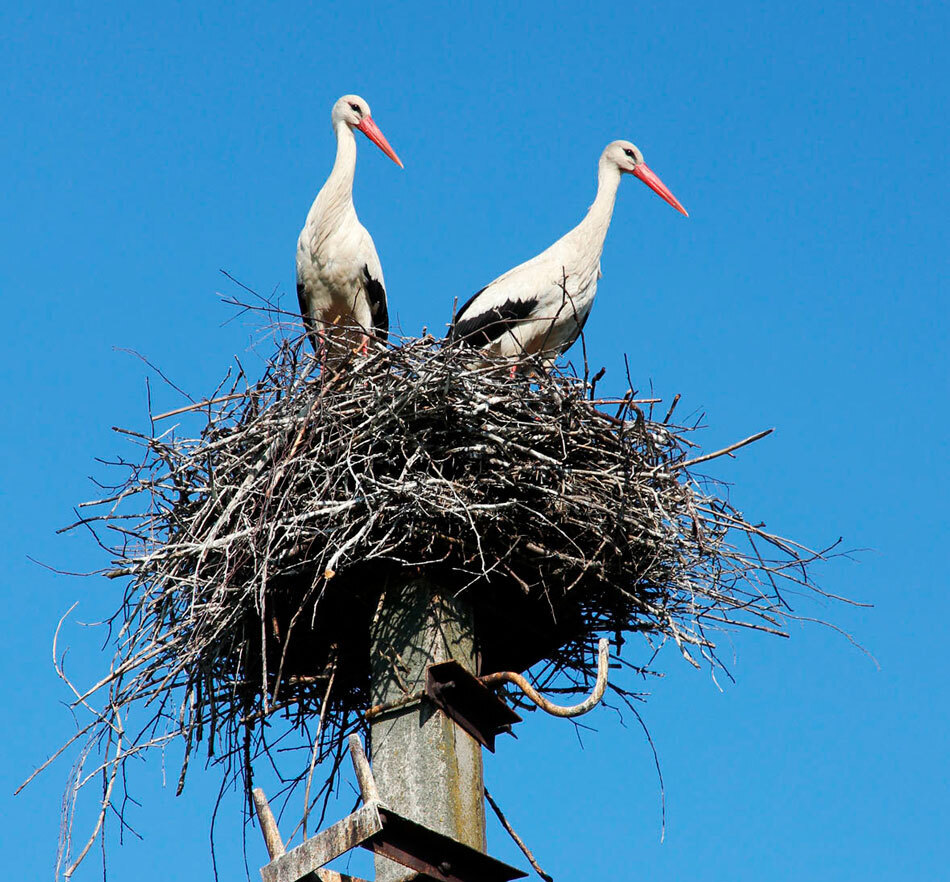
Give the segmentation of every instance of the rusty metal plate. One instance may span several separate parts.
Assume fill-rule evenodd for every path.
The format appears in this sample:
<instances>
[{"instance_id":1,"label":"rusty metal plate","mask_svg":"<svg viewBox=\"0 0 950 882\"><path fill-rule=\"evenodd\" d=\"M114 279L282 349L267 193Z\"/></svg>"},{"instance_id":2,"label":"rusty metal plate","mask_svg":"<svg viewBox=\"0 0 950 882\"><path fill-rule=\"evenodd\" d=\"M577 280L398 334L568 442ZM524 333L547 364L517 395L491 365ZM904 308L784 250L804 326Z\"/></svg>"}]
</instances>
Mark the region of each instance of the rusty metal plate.
<instances>
[{"instance_id":1,"label":"rusty metal plate","mask_svg":"<svg viewBox=\"0 0 950 882\"><path fill-rule=\"evenodd\" d=\"M425 695L451 719L480 743L494 753L495 737L504 732L509 732L512 725L521 721L521 717L499 697L457 662L452 660L432 665L427 667Z\"/></svg>"},{"instance_id":2,"label":"rusty metal plate","mask_svg":"<svg viewBox=\"0 0 950 882\"><path fill-rule=\"evenodd\" d=\"M452 838L401 816L380 805L378 809L382 824L382 831L363 842L362 846L412 869L437 882L509 882L527 875L524 871L506 864Z\"/></svg>"}]
</instances>

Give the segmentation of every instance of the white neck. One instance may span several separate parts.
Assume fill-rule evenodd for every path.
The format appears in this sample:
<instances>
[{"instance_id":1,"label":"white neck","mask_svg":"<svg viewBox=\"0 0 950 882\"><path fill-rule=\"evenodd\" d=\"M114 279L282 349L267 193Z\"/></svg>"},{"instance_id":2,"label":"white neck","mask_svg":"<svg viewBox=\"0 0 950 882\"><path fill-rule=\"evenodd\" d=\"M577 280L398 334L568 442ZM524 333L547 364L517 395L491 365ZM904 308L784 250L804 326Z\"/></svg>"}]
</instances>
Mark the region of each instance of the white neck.
<instances>
[{"instance_id":1,"label":"white neck","mask_svg":"<svg viewBox=\"0 0 950 882\"><path fill-rule=\"evenodd\" d=\"M337 139L337 149L335 161L330 174L321 192L327 199L329 203L337 204L342 203L352 203L352 191L356 162L356 140L352 129L345 122L341 121L334 126Z\"/></svg>"},{"instance_id":2,"label":"white neck","mask_svg":"<svg viewBox=\"0 0 950 882\"><path fill-rule=\"evenodd\" d=\"M599 262L608 228L611 220L617 191L620 183L621 173L617 166L601 157L598 167L598 187L595 199L584 218L565 238L572 241L574 246L580 248L581 253L595 263Z\"/></svg>"},{"instance_id":3,"label":"white neck","mask_svg":"<svg viewBox=\"0 0 950 882\"><path fill-rule=\"evenodd\" d=\"M621 178L621 172L615 163L607 161L602 157L598 166L598 187L595 199L580 226L586 228L586 232L592 242L596 242L598 247L598 253L602 248L612 216L617 191Z\"/></svg>"},{"instance_id":4,"label":"white neck","mask_svg":"<svg viewBox=\"0 0 950 882\"><path fill-rule=\"evenodd\" d=\"M350 127L341 121L334 126L337 138L337 151L334 164L329 176L312 204L306 220L305 229L309 229L311 239L321 242L346 223L351 216L354 220L356 216L352 193L356 161L356 139Z\"/></svg>"},{"instance_id":5,"label":"white neck","mask_svg":"<svg viewBox=\"0 0 950 882\"><path fill-rule=\"evenodd\" d=\"M323 238L339 227L351 213L355 218L355 209L353 205L352 191L356 161L356 139L350 127L341 121L334 125L337 138L337 149L336 158L330 174L314 201L307 216L306 227L316 231L318 237Z\"/></svg>"}]
</instances>

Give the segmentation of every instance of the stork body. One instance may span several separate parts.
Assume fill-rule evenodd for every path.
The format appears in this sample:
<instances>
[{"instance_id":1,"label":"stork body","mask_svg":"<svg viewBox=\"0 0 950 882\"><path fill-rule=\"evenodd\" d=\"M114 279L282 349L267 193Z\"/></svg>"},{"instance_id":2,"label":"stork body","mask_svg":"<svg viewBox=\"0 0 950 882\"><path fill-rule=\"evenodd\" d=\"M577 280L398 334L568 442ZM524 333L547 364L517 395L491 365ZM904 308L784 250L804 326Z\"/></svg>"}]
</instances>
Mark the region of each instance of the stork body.
<instances>
[{"instance_id":1,"label":"stork body","mask_svg":"<svg viewBox=\"0 0 950 882\"><path fill-rule=\"evenodd\" d=\"M685 210L644 162L639 150L627 141L614 141L606 147L599 160L597 195L586 216L577 226L539 255L507 272L476 293L458 312L450 330L450 337L463 340L495 355L514 357L538 354L549 364L577 340L589 316L600 276L600 260L622 173L634 174L685 215Z\"/></svg>"},{"instance_id":2,"label":"stork body","mask_svg":"<svg viewBox=\"0 0 950 882\"><path fill-rule=\"evenodd\" d=\"M311 206L297 243L296 268L298 302L311 342L317 350L328 338L348 344L365 346L370 334L386 340L389 325L387 301L383 273L372 237L358 220L352 196L357 151L354 129L359 129L398 164L402 164L372 119L367 103L356 95L346 95L335 103L331 117L337 140L336 158L330 175Z\"/></svg>"}]
</instances>

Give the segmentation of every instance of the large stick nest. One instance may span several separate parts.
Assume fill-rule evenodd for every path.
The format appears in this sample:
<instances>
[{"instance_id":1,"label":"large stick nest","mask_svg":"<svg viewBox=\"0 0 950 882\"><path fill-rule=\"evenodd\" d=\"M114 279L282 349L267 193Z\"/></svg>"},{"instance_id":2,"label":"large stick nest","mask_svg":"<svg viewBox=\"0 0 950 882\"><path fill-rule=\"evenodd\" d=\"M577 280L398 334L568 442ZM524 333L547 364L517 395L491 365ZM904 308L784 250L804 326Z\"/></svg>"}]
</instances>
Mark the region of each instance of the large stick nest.
<instances>
[{"instance_id":1,"label":"large stick nest","mask_svg":"<svg viewBox=\"0 0 950 882\"><path fill-rule=\"evenodd\" d=\"M595 382L565 371L512 379L506 366L476 361L472 351L424 337L321 365L300 340L281 339L260 380L251 384L241 370L205 401L153 419L151 434L125 433L144 449L139 461L119 460L125 474L107 498L89 504L80 523L92 528L113 557L109 576L126 578L124 601L114 618L115 656L107 677L76 699L94 716L81 731L101 751L102 761L92 772L77 773L77 783L101 774L109 801L115 779L128 756L180 739L187 757L201 744L233 776L249 775L255 757L271 752L267 722L282 718L308 752L289 782L301 783L317 761L341 756L344 733L362 725L368 702L369 631L383 590L395 578L428 573L436 585L468 598L474 609L482 673L525 669L539 687L590 683L598 634L609 634L619 657L625 636L636 632L656 646L672 640L687 659L715 662L713 632L740 625L778 633L789 610L779 591L783 582L810 586L807 564L817 555L746 521L715 483L695 477L693 469L704 458L688 436L696 427L675 426L656 399L596 398ZM203 425L185 432L198 415Z\"/></svg>"}]
</instances>

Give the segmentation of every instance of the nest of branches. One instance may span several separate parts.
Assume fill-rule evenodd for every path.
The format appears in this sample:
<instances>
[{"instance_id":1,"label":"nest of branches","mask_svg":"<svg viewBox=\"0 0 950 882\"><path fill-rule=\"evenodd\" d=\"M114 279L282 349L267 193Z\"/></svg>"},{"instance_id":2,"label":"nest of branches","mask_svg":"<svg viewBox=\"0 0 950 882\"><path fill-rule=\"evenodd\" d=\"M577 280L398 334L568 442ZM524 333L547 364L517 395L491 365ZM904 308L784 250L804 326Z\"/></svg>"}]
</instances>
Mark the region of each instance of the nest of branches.
<instances>
[{"instance_id":1,"label":"nest of branches","mask_svg":"<svg viewBox=\"0 0 950 882\"><path fill-rule=\"evenodd\" d=\"M330 791L332 776L311 794L307 775L325 758L337 770L347 733L366 724L370 625L385 585L407 573L428 575L443 589L468 599L474 610L482 675L501 670L525 671L537 687L586 687L596 667L596 638L606 633L622 660L632 632L657 645L672 640L690 663L715 662L714 632L738 626L779 633L788 608L780 592L783 584L811 586L807 565L818 555L747 521L716 483L696 477L696 466L757 438L703 456L689 436L696 426L675 426L672 409L653 399L596 397L596 379L566 371L509 373L508 366L475 360L472 350L423 337L320 364L301 340L282 339L257 383L238 373L206 400L153 418L151 433L122 432L143 449L140 459L115 463L124 474L106 498L86 504L80 524L92 529L113 558L107 575L125 580L124 601L112 621L115 655L107 676L76 699L93 716L77 736L100 751L101 762L75 776L77 787L98 773L106 793L97 831L127 758L176 740L183 745L182 787L191 754L199 749L247 783L256 757L271 753L274 738L296 733L305 758L287 778L288 788L307 780L307 805ZM631 695L614 683L614 695Z\"/></svg>"}]
</instances>

